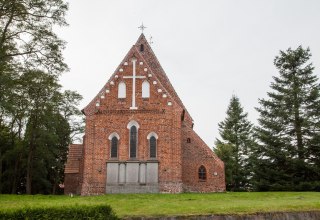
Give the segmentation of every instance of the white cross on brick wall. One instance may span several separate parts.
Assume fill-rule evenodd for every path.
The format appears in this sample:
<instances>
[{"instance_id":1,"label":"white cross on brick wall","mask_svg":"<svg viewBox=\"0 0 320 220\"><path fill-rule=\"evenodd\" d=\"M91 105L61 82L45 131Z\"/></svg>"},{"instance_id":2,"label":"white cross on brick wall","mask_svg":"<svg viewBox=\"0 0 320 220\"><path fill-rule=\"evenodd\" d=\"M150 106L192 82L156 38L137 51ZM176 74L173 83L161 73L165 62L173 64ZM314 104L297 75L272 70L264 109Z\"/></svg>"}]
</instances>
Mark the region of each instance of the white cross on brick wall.
<instances>
[{"instance_id":1,"label":"white cross on brick wall","mask_svg":"<svg viewBox=\"0 0 320 220\"><path fill-rule=\"evenodd\" d=\"M137 60L134 56L131 61L132 61L133 65L133 72L132 76L125 76L122 78L127 79L132 79L132 107L131 105L130 109L135 110L139 108L136 105L136 99L135 101L136 95L136 79L143 79L147 77L143 76L137 76L136 73L136 62Z\"/></svg>"}]
</instances>

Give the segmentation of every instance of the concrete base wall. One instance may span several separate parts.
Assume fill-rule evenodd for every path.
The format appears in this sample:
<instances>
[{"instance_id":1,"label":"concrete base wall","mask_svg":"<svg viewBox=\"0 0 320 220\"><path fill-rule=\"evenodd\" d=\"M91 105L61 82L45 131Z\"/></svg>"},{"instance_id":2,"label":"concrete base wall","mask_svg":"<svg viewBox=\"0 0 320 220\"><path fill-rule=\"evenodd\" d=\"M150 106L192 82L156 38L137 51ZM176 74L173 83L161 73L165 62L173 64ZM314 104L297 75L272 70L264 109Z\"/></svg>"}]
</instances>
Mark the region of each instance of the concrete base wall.
<instances>
[{"instance_id":1,"label":"concrete base wall","mask_svg":"<svg viewBox=\"0 0 320 220\"><path fill-rule=\"evenodd\" d=\"M159 189L158 184L148 185L131 184L128 184L124 185L107 185L106 189L106 193L114 194L123 193L158 193L159 191Z\"/></svg>"}]
</instances>

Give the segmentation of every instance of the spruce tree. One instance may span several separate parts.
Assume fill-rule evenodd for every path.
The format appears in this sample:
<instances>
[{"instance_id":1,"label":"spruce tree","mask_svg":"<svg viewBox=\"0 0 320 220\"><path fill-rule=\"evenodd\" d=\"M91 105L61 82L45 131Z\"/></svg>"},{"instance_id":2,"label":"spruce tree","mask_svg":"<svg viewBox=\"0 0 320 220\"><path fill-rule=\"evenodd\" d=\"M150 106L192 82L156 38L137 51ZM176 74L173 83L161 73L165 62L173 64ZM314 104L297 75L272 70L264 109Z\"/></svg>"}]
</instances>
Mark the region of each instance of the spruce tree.
<instances>
[{"instance_id":1,"label":"spruce tree","mask_svg":"<svg viewBox=\"0 0 320 220\"><path fill-rule=\"evenodd\" d=\"M316 187L310 183L319 179L319 155L320 144L319 140L320 126L320 97L318 80L317 76L313 73L314 68L312 64L309 60L311 56L310 49L305 49L300 46L294 51L290 48L286 51L280 51L280 55L275 57L274 64L279 72L279 76L273 77L274 81L271 84L272 91L267 93L268 98L259 100L260 107L256 109L260 115L258 120L257 135L260 141L259 146L256 152L257 157L255 169L255 182L258 190L311 190Z\"/></svg>"},{"instance_id":2,"label":"spruce tree","mask_svg":"<svg viewBox=\"0 0 320 220\"><path fill-rule=\"evenodd\" d=\"M254 144L252 136L252 125L247 118L248 114L244 112L239 100L236 96L233 95L230 101L227 111L227 115L225 119L218 124L221 138L216 140L216 146L215 153L225 162L226 182L227 190L236 191L243 190L247 190L250 186L250 178L251 174L249 166L249 153Z\"/></svg>"}]
</instances>

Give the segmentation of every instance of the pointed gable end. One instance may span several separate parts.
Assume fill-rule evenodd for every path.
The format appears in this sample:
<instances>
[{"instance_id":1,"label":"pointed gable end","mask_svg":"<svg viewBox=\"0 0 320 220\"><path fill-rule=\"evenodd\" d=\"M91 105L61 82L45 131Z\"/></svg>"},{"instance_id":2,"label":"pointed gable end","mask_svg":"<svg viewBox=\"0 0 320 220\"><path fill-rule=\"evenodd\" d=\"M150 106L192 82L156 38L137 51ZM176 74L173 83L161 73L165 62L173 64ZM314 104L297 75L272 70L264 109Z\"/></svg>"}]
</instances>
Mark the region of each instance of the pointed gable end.
<instances>
[{"instance_id":1,"label":"pointed gable end","mask_svg":"<svg viewBox=\"0 0 320 220\"><path fill-rule=\"evenodd\" d=\"M177 94L143 34L139 38L116 69L108 81L83 111L86 116L85 121L85 134L82 145L71 145L65 171L65 193L79 193L83 195L95 195L107 193L151 193L210 192L225 191L224 164L193 130L193 121Z\"/></svg>"},{"instance_id":2,"label":"pointed gable end","mask_svg":"<svg viewBox=\"0 0 320 220\"><path fill-rule=\"evenodd\" d=\"M118 86L115 81L121 79L121 75L125 69L131 65L131 58L135 57L140 61L135 65L138 65L142 63L145 68L146 72L145 78L149 80L150 85L157 84L157 88L158 94L168 98L167 104L171 105L175 102L181 109L181 114L183 114L186 121L189 121L189 124L192 124L193 120L179 97L176 92L154 53L148 42L143 34L141 34L136 43L131 48L125 57L119 65L108 81L105 85L91 102L85 107L83 111L85 115L90 115L94 113L104 100L107 95L111 89L114 89Z\"/></svg>"}]
</instances>

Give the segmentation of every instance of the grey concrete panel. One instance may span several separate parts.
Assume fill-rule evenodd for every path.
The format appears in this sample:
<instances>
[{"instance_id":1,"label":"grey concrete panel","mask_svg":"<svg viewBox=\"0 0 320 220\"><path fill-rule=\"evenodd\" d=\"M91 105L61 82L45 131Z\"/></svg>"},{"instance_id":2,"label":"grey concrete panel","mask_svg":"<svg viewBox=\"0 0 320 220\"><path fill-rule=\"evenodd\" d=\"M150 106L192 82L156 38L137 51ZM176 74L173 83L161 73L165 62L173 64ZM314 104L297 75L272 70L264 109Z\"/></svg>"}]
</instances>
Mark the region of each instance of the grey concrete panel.
<instances>
[{"instance_id":1,"label":"grey concrete panel","mask_svg":"<svg viewBox=\"0 0 320 220\"><path fill-rule=\"evenodd\" d=\"M117 162L107 163L107 178L106 193L159 193L158 178L158 163L154 162L134 162L128 161L130 162Z\"/></svg>"},{"instance_id":2,"label":"grey concrete panel","mask_svg":"<svg viewBox=\"0 0 320 220\"><path fill-rule=\"evenodd\" d=\"M158 193L159 191L159 189L158 184L150 185L131 184L127 184L125 185L108 185L106 189L106 193L113 193L111 194L120 193Z\"/></svg>"},{"instance_id":3,"label":"grey concrete panel","mask_svg":"<svg viewBox=\"0 0 320 220\"><path fill-rule=\"evenodd\" d=\"M107 184L113 184L118 183L118 163L108 163L107 166Z\"/></svg>"},{"instance_id":4,"label":"grey concrete panel","mask_svg":"<svg viewBox=\"0 0 320 220\"><path fill-rule=\"evenodd\" d=\"M126 172L126 183L138 183L139 171L139 162L129 162L131 163L127 163Z\"/></svg>"},{"instance_id":5,"label":"grey concrete panel","mask_svg":"<svg viewBox=\"0 0 320 220\"><path fill-rule=\"evenodd\" d=\"M125 184L126 180L126 164L124 163L120 163L119 166L119 184Z\"/></svg>"},{"instance_id":6,"label":"grey concrete panel","mask_svg":"<svg viewBox=\"0 0 320 220\"><path fill-rule=\"evenodd\" d=\"M158 183L158 163L147 163L147 183Z\"/></svg>"},{"instance_id":7,"label":"grey concrete panel","mask_svg":"<svg viewBox=\"0 0 320 220\"><path fill-rule=\"evenodd\" d=\"M141 184L145 184L146 182L146 165L145 163L141 163L140 166L139 179L139 183Z\"/></svg>"}]
</instances>

